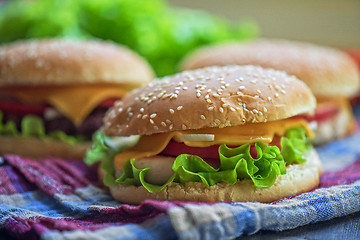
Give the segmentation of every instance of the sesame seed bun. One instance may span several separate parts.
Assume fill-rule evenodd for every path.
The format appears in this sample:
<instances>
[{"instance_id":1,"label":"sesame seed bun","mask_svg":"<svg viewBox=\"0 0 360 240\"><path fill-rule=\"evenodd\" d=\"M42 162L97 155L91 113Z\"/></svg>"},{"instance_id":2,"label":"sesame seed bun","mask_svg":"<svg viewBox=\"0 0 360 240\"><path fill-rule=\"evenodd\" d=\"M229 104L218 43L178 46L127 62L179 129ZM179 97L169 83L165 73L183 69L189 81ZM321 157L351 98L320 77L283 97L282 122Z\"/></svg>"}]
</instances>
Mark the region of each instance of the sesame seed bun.
<instances>
[{"instance_id":1,"label":"sesame seed bun","mask_svg":"<svg viewBox=\"0 0 360 240\"><path fill-rule=\"evenodd\" d=\"M314 109L316 102L309 88L295 77L287 75L285 72L253 66L227 66L223 67L211 67L190 71L186 71L151 83L135 91L120 102L116 103L104 118L104 132L110 136L146 135L177 130L196 129L211 127L222 127L242 125L248 123L258 123L285 119L295 115L308 112Z\"/></svg>"},{"instance_id":2,"label":"sesame seed bun","mask_svg":"<svg viewBox=\"0 0 360 240\"><path fill-rule=\"evenodd\" d=\"M145 199L188 201L211 202L227 201L228 202L244 202L248 201L255 202L270 202L309 191L318 185L321 172L321 163L315 150L313 148L307 161L302 164L293 164L287 165L287 173L284 175L279 175L273 186L262 189L256 188L250 179L239 180L236 184L232 185L221 183L208 187L201 182L178 183L172 182L161 191L156 193L150 193L142 186L125 185L117 184L110 187L110 192L115 199L121 202L132 204L139 204Z\"/></svg>"},{"instance_id":3,"label":"sesame seed bun","mask_svg":"<svg viewBox=\"0 0 360 240\"><path fill-rule=\"evenodd\" d=\"M59 85L92 84L101 84L105 83L127 85L134 87L148 83L153 79L154 75L153 71L145 60L132 51L122 46L116 45L110 42L106 42L98 40L77 40L55 39L47 39L43 40L34 40L20 41L0 47L0 87L50 85L48 86Z\"/></svg>"},{"instance_id":4,"label":"sesame seed bun","mask_svg":"<svg viewBox=\"0 0 360 240\"><path fill-rule=\"evenodd\" d=\"M348 55L339 50L306 43L282 40L269 40L261 39L250 42L242 43L229 43L216 46L204 47L188 55L183 61L181 65L181 69L186 70L200 68L205 66L234 64L243 65L249 64L286 71L289 74L294 75L306 83L317 97L353 96L359 91L359 76L357 66Z\"/></svg>"}]
</instances>

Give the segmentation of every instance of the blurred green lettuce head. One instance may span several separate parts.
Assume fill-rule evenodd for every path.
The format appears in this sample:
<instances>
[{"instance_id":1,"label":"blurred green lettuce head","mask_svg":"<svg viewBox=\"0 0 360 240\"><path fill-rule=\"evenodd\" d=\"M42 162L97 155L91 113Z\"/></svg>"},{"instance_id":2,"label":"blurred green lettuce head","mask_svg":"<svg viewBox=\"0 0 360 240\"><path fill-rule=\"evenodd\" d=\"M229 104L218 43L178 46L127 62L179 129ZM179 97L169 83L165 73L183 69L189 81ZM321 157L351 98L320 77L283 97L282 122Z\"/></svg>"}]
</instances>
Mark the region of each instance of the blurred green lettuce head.
<instances>
[{"instance_id":1,"label":"blurred green lettuce head","mask_svg":"<svg viewBox=\"0 0 360 240\"><path fill-rule=\"evenodd\" d=\"M62 37L91 38L97 38L109 40L126 45L146 58L154 68L158 75L162 76L176 72L178 62L186 53L200 46L228 40L240 40L252 38L257 35L257 25L251 21L244 21L240 23L234 24L214 16L204 11L170 7L166 1L160 0L63 0L40 0L36 1L14 0L4 4L0 10L0 43L10 42L18 39L33 38Z\"/></svg>"}]
</instances>

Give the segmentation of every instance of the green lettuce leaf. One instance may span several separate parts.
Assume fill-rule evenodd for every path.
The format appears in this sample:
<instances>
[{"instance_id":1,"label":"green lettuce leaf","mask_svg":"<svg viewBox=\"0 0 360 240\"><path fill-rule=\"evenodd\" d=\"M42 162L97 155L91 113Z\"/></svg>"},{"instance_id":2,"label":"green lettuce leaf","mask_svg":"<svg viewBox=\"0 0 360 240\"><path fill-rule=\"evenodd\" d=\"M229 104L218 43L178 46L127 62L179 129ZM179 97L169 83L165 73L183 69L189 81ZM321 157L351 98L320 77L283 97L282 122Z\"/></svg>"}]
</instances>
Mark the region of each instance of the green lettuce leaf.
<instances>
[{"instance_id":1,"label":"green lettuce leaf","mask_svg":"<svg viewBox=\"0 0 360 240\"><path fill-rule=\"evenodd\" d=\"M74 145L80 142L84 142L86 139L85 137L80 135L78 136L70 136L65 133L61 131L55 131L48 133L45 132L45 128L43 120L38 116L32 115L28 115L24 116L21 120L20 127L21 125L21 132L17 128L15 122L11 121L3 122L3 114L0 110L0 135L15 136L31 137L35 137L45 139L53 139L68 143Z\"/></svg>"},{"instance_id":2,"label":"green lettuce leaf","mask_svg":"<svg viewBox=\"0 0 360 240\"><path fill-rule=\"evenodd\" d=\"M87 151L84 158L84 162L88 165L91 165L97 162L101 162L100 167L106 171L103 181L106 186L111 186L115 184L115 169L113 165L113 160L116 154L120 152L125 148L135 144L138 139L138 136L133 136L131 137L119 138L117 142L113 139L106 136L103 131L99 130L94 133L92 139L93 145L91 149ZM132 180L126 180L129 182Z\"/></svg>"},{"instance_id":3,"label":"green lettuce leaf","mask_svg":"<svg viewBox=\"0 0 360 240\"><path fill-rule=\"evenodd\" d=\"M200 157L186 154L179 155L175 160L172 169L174 173L170 179L161 186L151 184L146 181L146 174L151 168L137 169L134 164L134 159L130 159L123 164L122 169L122 175L114 181L121 184L128 185L144 186L150 192L156 192L160 191L172 181L181 183L194 182L201 182L207 186L211 186L222 182L230 184L235 184L238 180L245 179L251 179L257 188L267 188L273 185L278 175L286 174L286 164L297 163L303 163L306 159L306 151L310 150L311 146L306 136L304 129L299 127L290 129L286 131L285 135L281 140L281 150L276 146L268 146L263 143L255 143L257 157L253 158L250 153L250 144L246 144L236 148L230 148L223 144L219 148L220 166L217 170L211 166ZM115 173L113 164L108 168L112 168L110 172Z\"/></svg>"}]
</instances>

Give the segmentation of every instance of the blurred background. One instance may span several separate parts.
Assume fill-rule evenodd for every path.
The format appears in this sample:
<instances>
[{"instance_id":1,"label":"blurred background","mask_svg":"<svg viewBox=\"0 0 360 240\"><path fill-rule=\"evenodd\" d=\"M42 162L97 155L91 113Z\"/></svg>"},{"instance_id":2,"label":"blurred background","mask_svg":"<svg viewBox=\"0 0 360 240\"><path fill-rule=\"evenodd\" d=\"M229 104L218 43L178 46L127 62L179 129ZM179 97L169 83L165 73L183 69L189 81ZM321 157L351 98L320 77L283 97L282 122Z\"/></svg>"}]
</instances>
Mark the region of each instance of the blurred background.
<instances>
[{"instance_id":1,"label":"blurred background","mask_svg":"<svg viewBox=\"0 0 360 240\"><path fill-rule=\"evenodd\" d=\"M360 48L360 0L304 0L300 1L288 0L177 0L47 0L12 0L0 1L0 45L20 39L57 37L76 38L86 39L91 38L99 38L113 41L127 46L146 58L154 68L158 76L162 76L176 72L180 59L188 52L200 46L234 40L243 41L259 37L272 37L306 41L346 49Z\"/></svg>"},{"instance_id":2,"label":"blurred background","mask_svg":"<svg viewBox=\"0 0 360 240\"><path fill-rule=\"evenodd\" d=\"M299 1L291 0L198 0L170 0L171 5L205 10L213 14L226 18L233 22L250 19L254 20L258 25L261 36L266 37L285 38L295 40L309 41L315 43L344 48L360 47L360 0L303 0Z\"/></svg>"}]
</instances>

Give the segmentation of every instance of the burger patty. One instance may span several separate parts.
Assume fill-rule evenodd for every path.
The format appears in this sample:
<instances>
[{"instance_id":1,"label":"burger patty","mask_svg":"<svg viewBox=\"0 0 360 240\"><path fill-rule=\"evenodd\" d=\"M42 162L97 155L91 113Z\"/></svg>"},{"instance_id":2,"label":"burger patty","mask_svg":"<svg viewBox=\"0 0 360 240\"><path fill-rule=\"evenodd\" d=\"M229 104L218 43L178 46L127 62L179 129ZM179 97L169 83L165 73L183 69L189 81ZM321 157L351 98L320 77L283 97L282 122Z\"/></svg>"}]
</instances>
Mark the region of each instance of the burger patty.
<instances>
[{"instance_id":1,"label":"burger patty","mask_svg":"<svg viewBox=\"0 0 360 240\"><path fill-rule=\"evenodd\" d=\"M107 108L102 107L98 107L93 110L79 126L75 126L69 119L62 115L58 114L56 117L49 119L43 116L39 116L44 121L46 133L48 133L60 130L68 135L84 135L87 139L91 139L92 134L98 129L99 129L102 124L102 120L107 110ZM11 121L16 124L18 130L20 131L21 127L21 121L23 116L12 114L4 114L4 122Z\"/></svg>"}]
</instances>

